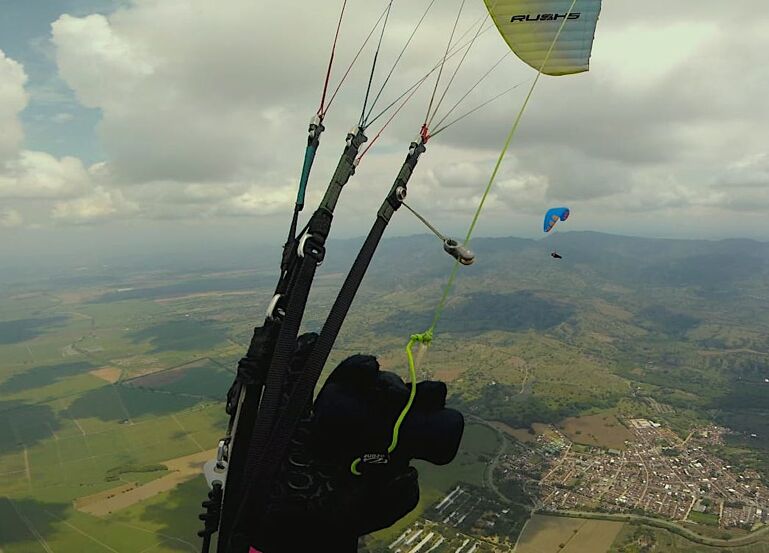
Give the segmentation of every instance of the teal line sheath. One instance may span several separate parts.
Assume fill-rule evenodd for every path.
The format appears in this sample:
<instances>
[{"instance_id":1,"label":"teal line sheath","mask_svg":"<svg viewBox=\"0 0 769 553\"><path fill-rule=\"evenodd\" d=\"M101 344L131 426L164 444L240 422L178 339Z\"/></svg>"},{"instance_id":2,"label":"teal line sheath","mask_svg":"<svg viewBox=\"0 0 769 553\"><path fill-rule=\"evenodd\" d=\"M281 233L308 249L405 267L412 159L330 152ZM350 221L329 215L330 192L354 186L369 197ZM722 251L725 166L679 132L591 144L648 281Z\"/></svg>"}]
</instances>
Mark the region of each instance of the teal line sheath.
<instances>
[{"instance_id":1,"label":"teal line sheath","mask_svg":"<svg viewBox=\"0 0 769 553\"><path fill-rule=\"evenodd\" d=\"M305 201L305 193L310 173L315 157L317 150L317 145L308 145L306 148L303 166L298 190L297 194L296 205L302 208Z\"/></svg>"}]
</instances>

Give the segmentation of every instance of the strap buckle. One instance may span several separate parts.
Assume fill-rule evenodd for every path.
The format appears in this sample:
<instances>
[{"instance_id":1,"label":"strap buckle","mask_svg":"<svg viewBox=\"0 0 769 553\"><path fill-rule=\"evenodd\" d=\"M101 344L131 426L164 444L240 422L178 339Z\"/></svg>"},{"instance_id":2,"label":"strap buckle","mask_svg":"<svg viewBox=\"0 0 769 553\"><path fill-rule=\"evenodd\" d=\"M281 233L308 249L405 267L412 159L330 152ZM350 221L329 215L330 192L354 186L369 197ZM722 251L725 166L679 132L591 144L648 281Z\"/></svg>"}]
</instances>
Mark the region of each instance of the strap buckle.
<instances>
[{"instance_id":1,"label":"strap buckle","mask_svg":"<svg viewBox=\"0 0 769 553\"><path fill-rule=\"evenodd\" d=\"M219 440L217 450L216 462L217 468L225 468L229 460L229 446L230 438L228 437Z\"/></svg>"},{"instance_id":2,"label":"strap buckle","mask_svg":"<svg viewBox=\"0 0 769 553\"><path fill-rule=\"evenodd\" d=\"M272 320L281 319L285 316L285 312L283 308L277 305L283 296L282 294L275 294L268 305L266 312L266 316L268 320Z\"/></svg>"},{"instance_id":3,"label":"strap buckle","mask_svg":"<svg viewBox=\"0 0 769 553\"><path fill-rule=\"evenodd\" d=\"M299 258L303 258L307 255L315 259L317 266L321 265L325 256L325 247L315 239L315 235L309 233L309 231L305 231L299 240L297 248L297 255Z\"/></svg>"}]
</instances>

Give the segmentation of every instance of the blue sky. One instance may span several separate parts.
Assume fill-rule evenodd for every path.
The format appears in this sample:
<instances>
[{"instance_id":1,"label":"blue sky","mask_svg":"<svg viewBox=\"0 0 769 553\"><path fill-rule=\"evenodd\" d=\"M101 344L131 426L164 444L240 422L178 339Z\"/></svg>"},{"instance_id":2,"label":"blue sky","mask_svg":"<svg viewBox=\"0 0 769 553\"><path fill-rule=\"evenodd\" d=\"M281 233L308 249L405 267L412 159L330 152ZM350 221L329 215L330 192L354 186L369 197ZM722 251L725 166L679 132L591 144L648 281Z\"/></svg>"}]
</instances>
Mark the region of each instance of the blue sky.
<instances>
[{"instance_id":1,"label":"blue sky","mask_svg":"<svg viewBox=\"0 0 769 553\"><path fill-rule=\"evenodd\" d=\"M25 148L48 151L57 156L71 155L92 163L104 158L105 154L94 132L100 116L98 109L87 109L78 102L74 92L59 78L56 66L54 49L50 43L51 24L63 13L82 15L93 13L110 13L119 5L119 1L100 0L96 1L72 0L33 0L29 1L3 0L0 5L7 17L0 18L0 48L9 57L22 63L29 80L28 89L30 96L28 107L19 114L25 129Z\"/></svg>"}]
</instances>

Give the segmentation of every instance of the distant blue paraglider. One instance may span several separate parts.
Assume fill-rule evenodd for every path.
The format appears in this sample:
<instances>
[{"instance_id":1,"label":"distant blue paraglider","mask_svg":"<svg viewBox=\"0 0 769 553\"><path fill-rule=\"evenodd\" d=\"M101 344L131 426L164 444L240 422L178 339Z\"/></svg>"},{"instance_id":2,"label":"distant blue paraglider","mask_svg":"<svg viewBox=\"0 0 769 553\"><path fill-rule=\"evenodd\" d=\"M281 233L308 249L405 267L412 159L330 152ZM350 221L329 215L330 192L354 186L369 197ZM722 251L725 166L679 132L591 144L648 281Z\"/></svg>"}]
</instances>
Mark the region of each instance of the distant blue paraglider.
<instances>
[{"instance_id":1,"label":"distant blue paraglider","mask_svg":"<svg viewBox=\"0 0 769 553\"><path fill-rule=\"evenodd\" d=\"M551 208L546 212L543 225L543 229L545 233L550 232L555 226L558 221L563 221L567 220L570 214L569 208L563 207ZM562 256L558 254L555 248L550 255L555 259L562 259Z\"/></svg>"},{"instance_id":2,"label":"distant blue paraglider","mask_svg":"<svg viewBox=\"0 0 769 553\"><path fill-rule=\"evenodd\" d=\"M559 220L564 221L569 217L570 213L569 208L563 207L556 208L552 208L547 211L545 215L543 227L544 232L549 232L556 224Z\"/></svg>"}]
</instances>

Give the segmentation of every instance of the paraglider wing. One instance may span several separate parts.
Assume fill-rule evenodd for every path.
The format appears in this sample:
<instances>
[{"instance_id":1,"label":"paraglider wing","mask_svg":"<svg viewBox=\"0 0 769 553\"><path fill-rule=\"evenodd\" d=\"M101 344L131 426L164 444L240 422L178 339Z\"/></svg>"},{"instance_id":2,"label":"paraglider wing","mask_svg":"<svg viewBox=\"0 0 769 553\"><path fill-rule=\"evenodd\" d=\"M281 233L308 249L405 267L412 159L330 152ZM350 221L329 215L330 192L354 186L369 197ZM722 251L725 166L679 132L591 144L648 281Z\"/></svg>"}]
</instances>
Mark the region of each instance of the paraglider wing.
<instances>
[{"instance_id":1,"label":"paraglider wing","mask_svg":"<svg viewBox=\"0 0 769 553\"><path fill-rule=\"evenodd\" d=\"M503 0L483 0L496 26L509 46L518 57L529 65L545 74L554 76L578 73L588 70L594 35L601 6L601 0ZM543 63L552 44L553 49L543 68ZM552 43L563 23L563 27L555 44Z\"/></svg>"},{"instance_id":2,"label":"paraglider wing","mask_svg":"<svg viewBox=\"0 0 769 553\"><path fill-rule=\"evenodd\" d=\"M547 211L544 218L543 229L546 233L550 231L555 225L559 220L564 221L569 218L570 212L569 208L563 207L557 208L552 208Z\"/></svg>"}]
</instances>

